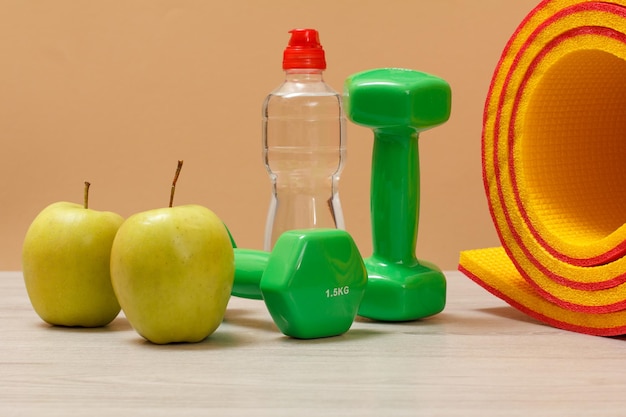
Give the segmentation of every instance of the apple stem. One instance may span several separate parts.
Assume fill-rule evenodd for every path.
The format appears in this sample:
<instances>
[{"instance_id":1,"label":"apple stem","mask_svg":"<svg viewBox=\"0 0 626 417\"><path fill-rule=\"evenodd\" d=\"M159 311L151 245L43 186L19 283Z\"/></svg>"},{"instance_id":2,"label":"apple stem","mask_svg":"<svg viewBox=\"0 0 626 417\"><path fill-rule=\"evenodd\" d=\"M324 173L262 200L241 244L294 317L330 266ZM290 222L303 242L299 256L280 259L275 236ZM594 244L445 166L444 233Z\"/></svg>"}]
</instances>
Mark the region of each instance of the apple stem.
<instances>
[{"instance_id":1,"label":"apple stem","mask_svg":"<svg viewBox=\"0 0 626 417\"><path fill-rule=\"evenodd\" d=\"M183 161L179 159L178 163L174 178L172 182L169 204L170 209L173 205L173 203L174 197L176 184L181 170L182 169Z\"/></svg>"},{"instance_id":2,"label":"apple stem","mask_svg":"<svg viewBox=\"0 0 626 417\"><path fill-rule=\"evenodd\" d=\"M86 209L88 208L89 190L91 184L87 181L85 181L84 184L84 208Z\"/></svg>"}]
</instances>

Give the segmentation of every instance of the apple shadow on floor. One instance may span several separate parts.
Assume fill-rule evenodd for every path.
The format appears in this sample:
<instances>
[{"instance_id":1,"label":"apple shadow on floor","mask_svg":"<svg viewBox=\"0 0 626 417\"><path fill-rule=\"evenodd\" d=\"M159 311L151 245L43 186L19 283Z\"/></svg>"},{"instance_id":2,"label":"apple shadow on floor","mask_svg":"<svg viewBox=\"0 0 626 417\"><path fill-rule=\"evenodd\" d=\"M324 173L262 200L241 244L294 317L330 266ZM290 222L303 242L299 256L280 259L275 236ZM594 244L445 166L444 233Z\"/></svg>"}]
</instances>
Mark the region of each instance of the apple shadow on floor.
<instances>
[{"instance_id":1,"label":"apple shadow on floor","mask_svg":"<svg viewBox=\"0 0 626 417\"><path fill-rule=\"evenodd\" d=\"M150 341L137 334L136 337L132 340L132 344L143 348L160 350L195 351L203 351L220 350L238 348L255 344L250 339L231 329L226 329L221 325L216 331L201 341L197 342L181 342L162 344L157 344Z\"/></svg>"},{"instance_id":2,"label":"apple shadow on floor","mask_svg":"<svg viewBox=\"0 0 626 417\"><path fill-rule=\"evenodd\" d=\"M96 327L66 326L58 325L54 325L41 321L37 324L42 328L46 330L73 333L105 333L125 331L133 331L132 327L126 318L121 314L120 314L108 324L104 326Z\"/></svg>"},{"instance_id":3,"label":"apple shadow on floor","mask_svg":"<svg viewBox=\"0 0 626 417\"><path fill-rule=\"evenodd\" d=\"M202 341L193 343L184 342L164 344L155 344L145 339L137 333L131 343L146 348L164 350L195 351L204 351L239 348L259 344L258 337L250 336L250 333L240 328L250 328L261 329L265 332L271 332L277 335L281 335L279 331L272 321L257 317L253 317L254 312L244 309L238 309L228 308L225 314L224 320L214 332Z\"/></svg>"},{"instance_id":4,"label":"apple shadow on floor","mask_svg":"<svg viewBox=\"0 0 626 417\"><path fill-rule=\"evenodd\" d=\"M242 308L228 308L225 314L224 323L231 324L229 325L252 328L266 332L270 332L274 333L279 331L278 327L273 322L270 317L260 317L257 312L256 312Z\"/></svg>"}]
</instances>

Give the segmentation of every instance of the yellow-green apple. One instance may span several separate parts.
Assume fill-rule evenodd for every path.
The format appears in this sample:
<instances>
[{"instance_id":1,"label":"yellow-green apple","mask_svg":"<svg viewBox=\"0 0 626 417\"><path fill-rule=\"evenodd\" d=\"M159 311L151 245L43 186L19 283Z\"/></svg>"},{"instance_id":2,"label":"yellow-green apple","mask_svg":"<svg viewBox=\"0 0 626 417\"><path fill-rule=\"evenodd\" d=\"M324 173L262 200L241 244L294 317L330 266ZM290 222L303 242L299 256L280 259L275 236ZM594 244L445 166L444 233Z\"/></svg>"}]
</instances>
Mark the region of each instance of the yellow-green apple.
<instances>
[{"instance_id":1,"label":"yellow-green apple","mask_svg":"<svg viewBox=\"0 0 626 417\"><path fill-rule=\"evenodd\" d=\"M57 202L46 207L35 218L28 229L23 243L22 258L23 275L28 295L35 311L45 321L54 325L92 327L104 326L109 323L118 315L120 308L112 287L110 273L110 252L114 237L124 219L116 213L104 211L98 211L88 208L88 195L89 183L85 181L84 205L67 202Z\"/></svg>"},{"instance_id":2,"label":"yellow-green apple","mask_svg":"<svg viewBox=\"0 0 626 417\"><path fill-rule=\"evenodd\" d=\"M170 206L137 213L127 218L120 228L114 240L111 253L111 271L113 287L125 315L132 326L142 337L156 344L202 341L219 327L225 314L234 279L234 254L230 238L225 226L218 216L206 207L198 205L172 206L174 187L182 161L180 161L172 188Z\"/></svg>"}]
</instances>

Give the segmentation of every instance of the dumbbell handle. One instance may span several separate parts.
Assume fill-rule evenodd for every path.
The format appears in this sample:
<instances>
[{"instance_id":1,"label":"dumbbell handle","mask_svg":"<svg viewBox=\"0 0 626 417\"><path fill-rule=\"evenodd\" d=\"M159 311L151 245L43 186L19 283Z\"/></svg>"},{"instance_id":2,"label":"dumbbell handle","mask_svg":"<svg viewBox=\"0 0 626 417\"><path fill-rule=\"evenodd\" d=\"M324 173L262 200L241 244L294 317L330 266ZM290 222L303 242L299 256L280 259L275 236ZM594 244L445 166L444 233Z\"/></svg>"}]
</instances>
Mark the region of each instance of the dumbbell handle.
<instances>
[{"instance_id":1,"label":"dumbbell handle","mask_svg":"<svg viewBox=\"0 0 626 417\"><path fill-rule=\"evenodd\" d=\"M374 129L375 140L372 161L371 192L371 218L373 245L373 257L385 262L410 266L418 263L415 253L418 224L420 193L418 134L415 129L406 127Z\"/></svg>"},{"instance_id":2,"label":"dumbbell handle","mask_svg":"<svg viewBox=\"0 0 626 417\"><path fill-rule=\"evenodd\" d=\"M263 299L260 287L261 278L269 261L270 253L258 250L234 248L235 260L235 277L233 287L231 294L238 297L261 300Z\"/></svg>"}]
</instances>

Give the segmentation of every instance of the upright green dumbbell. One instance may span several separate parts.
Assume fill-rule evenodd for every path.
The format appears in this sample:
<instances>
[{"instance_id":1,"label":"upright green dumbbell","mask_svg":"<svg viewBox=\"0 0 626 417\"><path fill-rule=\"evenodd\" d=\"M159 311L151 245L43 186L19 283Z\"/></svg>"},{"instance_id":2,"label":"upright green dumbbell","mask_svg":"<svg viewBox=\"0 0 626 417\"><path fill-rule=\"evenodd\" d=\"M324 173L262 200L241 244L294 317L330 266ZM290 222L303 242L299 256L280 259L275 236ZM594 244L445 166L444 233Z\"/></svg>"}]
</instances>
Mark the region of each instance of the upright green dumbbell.
<instances>
[{"instance_id":1,"label":"upright green dumbbell","mask_svg":"<svg viewBox=\"0 0 626 417\"><path fill-rule=\"evenodd\" d=\"M371 220L373 243L373 255L365 260L369 281L358 314L373 319L391 321L413 320L436 314L444 309L446 297L446 280L441 270L431 263L417 259L415 253L418 225L420 185L418 148L418 136L420 132L444 123L450 117L451 91L447 82L435 76L412 70L386 68L367 71L352 75L345 82L345 105L347 116L354 123L372 128L374 133L371 186Z\"/></svg>"},{"instance_id":2,"label":"upright green dumbbell","mask_svg":"<svg viewBox=\"0 0 626 417\"><path fill-rule=\"evenodd\" d=\"M285 335L297 338L306 339L326 337L343 334L350 328L355 318L365 290L367 275L362 258L351 236L346 231L335 229L309 229L288 231L282 234L275 244L271 253L262 251L235 248L235 278L232 295L246 298L263 299L275 323Z\"/></svg>"}]
</instances>

